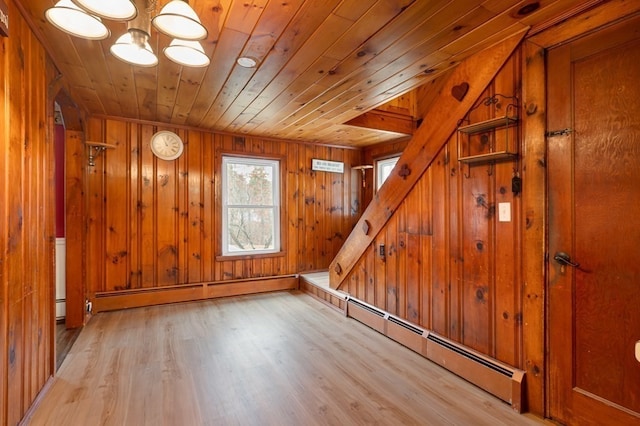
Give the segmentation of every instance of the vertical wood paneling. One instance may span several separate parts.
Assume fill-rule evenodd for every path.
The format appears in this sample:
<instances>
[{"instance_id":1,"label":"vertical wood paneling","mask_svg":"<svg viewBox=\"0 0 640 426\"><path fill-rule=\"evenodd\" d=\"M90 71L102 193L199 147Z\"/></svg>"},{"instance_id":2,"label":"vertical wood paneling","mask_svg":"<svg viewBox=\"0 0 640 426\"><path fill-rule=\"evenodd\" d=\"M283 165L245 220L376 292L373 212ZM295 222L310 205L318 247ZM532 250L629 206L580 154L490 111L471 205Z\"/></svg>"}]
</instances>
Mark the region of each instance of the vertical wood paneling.
<instances>
[{"instance_id":1,"label":"vertical wood paneling","mask_svg":"<svg viewBox=\"0 0 640 426\"><path fill-rule=\"evenodd\" d=\"M129 261L129 252L128 248L130 224L128 207L130 187L129 182L129 172L130 168L128 143L130 135L126 123L115 121L109 121L106 126L107 142L117 148L108 151L108 159L105 163L105 173L109 178L105 180L105 196L107 205L120 206L116 209L106 209L106 231L105 276L107 284L116 289L129 289L129 275L127 268Z\"/></svg>"},{"instance_id":2,"label":"vertical wood paneling","mask_svg":"<svg viewBox=\"0 0 640 426\"><path fill-rule=\"evenodd\" d=\"M4 259L4 251L8 244L8 225L7 220L10 208L7 189L9 180L9 162L7 156L10 131L10 108L8 108L8 93L10 81L6 76L8 76L9 59L6 54L8 42L8 38L0 38L0 46L3 52L0 56L0 67L2 78L0 78L0 119L2 123L0 130L0 182L2 186L0 208L0 247L2 251L0 255L0 276L0 347L8 349L8 285L6 263ZM0 350L0 377L4 378L0 382L0 421L7 422L7 405L8 399L6 390L7 386L7 370L9 350Z\"/></svg>"},{"instance_id":3,"label":"vertical wood paneling","mask_svg":"<svg viewBox=\"0 0 640 426\"><path fill-rule=\"evenodd\" d=\"M215 258L214 219L215 214L214 187L214 150L213 135L207 134L202 136L201 140L202 148L202 189L203 193L202 200L202 213L203 217L202 224L202 255L203 281L214 281L215 262L210 261Z\"/></svg>"},{"instance_id":4,"label":"vertical wood paneling","mask_svg":"<svg viewBox=\"0 0 640 426\"><path fill-rule=\"evenodd\" d=\"M133 288L148 288L280 275L326 268L351 230L353 213L348 203L360 201L351 197L350 165L358 162L362 153L358 150L215 134L194 130L176 130L185 142L184 154L176 161L161 161L151 154L149 139L159 128L149 124L97 118L91 118L88 126L93 141L110 143L116 147L97 158L95 167L88 174L90 231L87 236L87 246L95 248L94 259L104 265L104 278L94 275L88 278L91 298L101 292L117 292ZM283 210L282 256L221 257L220 218L221 176L219 168L223 153L282 158ZM344 162L346 174L311 171L312 158ZM362 268L360 281L363 285L366 281ZM99 268L92 267L91 274L96 274Z\"/></svg>"},{"instance_id":5,"label":"vertical wood paneling","mask_svg":"<svg viewBox=\"0 0 640 426\"><path fill-rule=\"evenodd\" d=\"M154 287L157 280L157 273L156 269L157 259L155 255L156 239L156 224L155 191L156 186L155 171L156 165L153 155L150 150L149 143L150 138L155 130L154 128L144 129L140 133L142 137L137 143L139 150L138 154L139 160L139 188L138 193L140 198L136 201L137 209L137 215L139 218L140 240L142 244L139 245L140 279L140 286L144 288Z\"/></svg>"},{"instance_id":6,"label":"vertical wood paneling","mask_svg":"<svg viewBox=\"0 0 640 426\"><path fill-rule=\"evenodd\" d=\"M532 43L525 42L523 56L523 100L527 113L523 115L522 169L523 185L521 214L518 232L522 240L522 277L521 296L516 301L516 306L522 304L522 314L517 331L520 336L526 336L522 341L522 366L527 372L526 383L529 407L532 412L543 415L545 411L544 381L546 372L545 365L545 280L539 278L545 276L545 266L544 257L547 242L545 233L547 228L546 167L546 98L545 53L544 49Z\"/></svg>"},{"instance_id":7,"label":"vertical wood paneling","mask_svg":"<svg viewBox=\"0 0 640 426\"><path fill-rule=\"evenodd\" d=\"M448 161L445 148L437 156L430 170L433 169L430 203L432 207L432 250L431 291L431 306L432 330L442 335L448 335L448 318L449 270L450 265L448 260L449 246L449 199L446 195L450 180L448 170Z\"/></svg>"},{"instance_id":8,"label":"vertical wood paneling","mask_svg":"<svg viewBox=\"0 0 640 426\"><path fill-rule=\"evenodd\" d=\"M519 162L513 161L469 166L458 162L457 136L455 132L433 162L375 238L374 257L367 250L350 274L348 292L391 313L516 367L521 367L522 307L520 284L521 255L520 251L521 215L520 197L511 192L511 180L515 172L519 172ZM495 93L519 96L521 81L521 54L518 50L502 69L478 102L480 106L471 112L468 118L475 122L503 114L508 102L488 108L479 101ZM503 131L490 132L488 141L483 141L481 135L459 138L465 150L471 145L472 150L486 149L488 142L500 146L506 139L520 143L518 127ZM510 203L512 218L509 222L498 222L497 206L501 202ZM364 158L372 158L372 153L389 151L389 145L365 150ZM372 281L365 286L360 284L361 271L372 271ZM386 247L386 258L380 258L378 250L381 243ZM375 289L375 297L369 299L365 288Z\"/></svg>"},{"instance_id":9,"label":"vertical wood paneling","mask_svg":"<svg viewBox=\"0 0 640 426\"><path fill-rule=\"evenodd\" d=\"M136 127L131 130L131 139L129 147L129 167L130 173L129 186L130 196L128 200L129 217L130 223L129 232L130 247L128 255L129 274L128 283L130 288L141 288L141 260L139 247L141 231L141 217L139 207L139 200L141 200L141 179L140 164L141 140L149 135L141 134Z\"/></svg>"},{"instance_id":10,"label":"vertical wood paneling","mask_svg":"<svg viewBox=\"0 0 640 426\"><path fill-rule=\"evenodd\" d=\"M446 155L446 160L451 168L458 167L458 172L449 174L447 182L447 209L445 220L447 228L445 232L448 240L448 255L449 264L447 272L448 290L446 297L447 320L448 334L452 339L460 341L462 337L462 308L463 274L465 266L462 233L464 221L462 214L463 193L461 189L463 182L464 173L458 161L454 134L449 144L445 147Z\"/></svg>"},{"instance_id":11,"label":"vertical wood paneling","mask_svg":"<svg viewBox=\"0 0 640 426\"><path fill-rule=\"evenodd\" d=\"M469 178L464 177L458 180L462 188L459 200L462 208L459 212L463 218L460 230L460 236L462 244L462 259L463 264L461 280L461 326L462 342L471 347L484 353L488 352L488 335L489 331L488 314L490 310L489 264L490 240L489 242L490 224L495 216L495 207L489 186L491 178L488 174L493 172L493 165L480 165L469 168ZM484 117L473 121L480 121L487 118Z\"/></svg>"},{"instance_id":12,"label":"vertical wood paneling","mask_svg":"<svg viewBox=\"0 0 640 426\"><path fill-rule=\"evenodd\" d=\"M389 221L386 227L385 264L386 268L385 269L386 274L385 278L386 290L386 305L385 309L390 313L396 315L398 314L398 284L397 280L398 260L397 246L398 242L398 215L396 212Z\"/></svg>"},{"instance_id":13,"label":"vertical wood paneling","mask_svg":"<svg viewBox=\"0 0 640 426\"><path fill-rule=\"evenodd\" d=\"M203 166L202 161L203 155L202 134L191 130L188 134L188 154L186 158L188 162L187 171L188 189L186 193L186 197L188 204L187 229L187 262L184 280L183 282L201 282L203 278L202 246L203 242L202 233L204 231L202 214L203 212L203 200L202 195L204 183L203 174Z\"/></svg>"},{"instance_id":14,"label":"vertical wood paneling","mask_svg":"<svg viewBox=\"0 0 640 426\"><path fill-rule=\"evenodd\" d=\"M53 131L52 106L47 109L47 81L52 75L51 65L45 58L44 51L10 0L8 13L11 17L11 37L0 39L0 156L0 348L0 424L12 425L17 424L53 372L53 327L54 323L53 304L53 252L55 208L53 195L53 139L47 140L47 125Z\"/></svg>"},{"instance_id":15,"label":"vertical wood paneling","mask_svg":"<svg viewBox=\"0 0 640 426\"><path fill-rule=\"evenodd\" d=\"M156 271L157 275L157 286L176 285L178 276L178 228L179 212L177 182L179 175L178 161L167 161L155 158L156 165L154 209L156 213L156 221L155 232L157 244L155 248L155 254L157 261ZM113 208L108 205L107 210Z\"/></svg>"},{"instance_id":16,"label":"vertical wood paneling","mask_svg":"<svg viewBox=\"0 0 640 426\"><path fill-rule=\"evenodd\" d=\"M522 311L520 285L521 257L519 239L519 223L521 216L521 196L515 196L511 189L511 182L514 174L521 175L520 162L508 162L495 164L495 186L494 190L496 211L497 216L499 203L510 203L512 215L511 221L505 222L495 221L495 233L493 249L494 287L492 295L494 306L494 312L491 317L495 323L493 329L494 333L493 340L494 347L491 355L513 365L520 365L520 336ZM506 64L503 70L495 79L495 92L506 94L519 93L519 89L516 85L520 82L522 55L522 50L518 50ZM497 133L499 137L504 138L508 137L510 141L519 141L521 133L519 127ZM513 261L503 261L509 258Z\"/></svg>"},{"instance_id":17,"label":"vertical wood paneling","mask_svg":"<svg viewBox=\"0 0 640 426\"><path fill-rule=\"evenodd\" d=\"M302 247L300 243L304 241L301 230L303 227L303 221L299 212L303 210L300 201L303 199L300 186L298 184L300 178L303 174L300 169L298 164L299 158L300 145L296 144L287 144L284 148L286 151L287 172L286 177L286 185L287 189L283 195L284 203L287 207L287 228L288 242L286 262L283 270L297 269L300 252Z\"/></svg>"},{"instance_id":18,"label":"vertical wood paneling","mask_svg":"<svg viewBox=\"0 0 640 426\"><path fill-rule=\"evenodd\" d=\"M87 289L89 298L96 292L105 290L105 269L106 265L103 247L106 229L103 225L105 218L105 202L104 192L105 162L110 153L106 151L97 158L94 166L86 168L87 182L86 181L87 195L87 201L77 200L73 202L68 199L67 212L70 208L80 209L86 206L86 262L82 266L86 269L87 283L92 283ZM100 121L88 121L87 126L87 141L104 141L105 123ZM82 164L86 159L83 154L85 148L78 144L78 154L73 160ZM82 166L74 174L79 182L82 180Z\"/></svg>"},{"instance_id":19,"label":"vertical wood paneling","mask_svg":"<svg viewBox=\"0 0 640 426\"><path fill-rule=\"evenodd\" d=\"M6 348L0 352L0 399L0 422L7 422L8 403L7 388L8 382L6 378L8 374L7 366L9 357L8 342L8 326L9 322L8 309L8 290L9 282L6 278L7 270L7 264L4 258L5 249L8 248L8 219L9 212L12 208L9 203L8 190L10 163L7 155L10 135L11 109L9 105L9 91L11 83L7 76L10 63L7 53L9 42L7 38L0 38L0 45L2 54L0 54L0 68L1 72L0 85L0 118L2 125L0 129L0 182L2 186L0 193L0 250L0 260L0 301L0 347Z\"/></svg>"},{"instance_id":20,"label":"vertical wood paneling","mask_svg":"<svg viewBox=\"0 0 640 426\"><path fill-rule=\"evenodd\" d=\"M85 149L82 132L71 130L65 130L65 160L66 174L65 183L66 239L66 298L65 325L70 328L80 327L84 322L85 278L85 264L77 261L83 257L83 247L86 235L84 222L87 212L85 208L86 199L83 176L85 172L86 160L84 153ZM89 233L91 230L91 222L89 222ZM96 267L105 263L100 262ZM98 206L102 205L99 201Z\"/></svg>"}]
</instances>

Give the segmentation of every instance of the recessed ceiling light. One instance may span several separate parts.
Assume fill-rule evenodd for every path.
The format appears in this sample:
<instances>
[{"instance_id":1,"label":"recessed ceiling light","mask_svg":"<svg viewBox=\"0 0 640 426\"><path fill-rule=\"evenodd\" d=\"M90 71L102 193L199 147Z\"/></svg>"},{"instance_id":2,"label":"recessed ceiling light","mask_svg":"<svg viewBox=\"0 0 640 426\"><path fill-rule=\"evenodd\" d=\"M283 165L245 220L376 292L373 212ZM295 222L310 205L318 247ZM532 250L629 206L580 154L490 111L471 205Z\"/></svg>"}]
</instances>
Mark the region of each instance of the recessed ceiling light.
<instances>
[{"instance_id":1,"label":"recessed ceiling light","mask_svg":"<svg viewBox=\"0 0 640 426\"><path fill-rule=\"evenodd\" d=\"M254 58L248 57L239 57L237 60L238 65L239 65L246 68L252 68L256 67L257 63L257 62Z\"/></svg>"}]
</instances>

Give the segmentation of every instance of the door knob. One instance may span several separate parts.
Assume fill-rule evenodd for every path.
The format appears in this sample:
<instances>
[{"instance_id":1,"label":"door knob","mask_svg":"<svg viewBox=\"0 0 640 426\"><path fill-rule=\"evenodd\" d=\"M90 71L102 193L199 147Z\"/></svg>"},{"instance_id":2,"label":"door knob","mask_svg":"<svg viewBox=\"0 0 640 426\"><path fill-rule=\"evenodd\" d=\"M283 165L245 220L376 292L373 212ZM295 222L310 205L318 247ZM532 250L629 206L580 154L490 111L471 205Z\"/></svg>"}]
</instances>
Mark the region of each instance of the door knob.
<instances>
[{"instance_id":1,"label":"door knob","mask_svg":"<svg viewBox=\"0 0 640 426\"><path fill-rule=\"evenodd\" d=\"M554 256L554 260L558 263L564 266L566 265L578 268L580 264L572 261L570 256L566 253L562 252L557 252Z\"/></svg>"}]
</instances>

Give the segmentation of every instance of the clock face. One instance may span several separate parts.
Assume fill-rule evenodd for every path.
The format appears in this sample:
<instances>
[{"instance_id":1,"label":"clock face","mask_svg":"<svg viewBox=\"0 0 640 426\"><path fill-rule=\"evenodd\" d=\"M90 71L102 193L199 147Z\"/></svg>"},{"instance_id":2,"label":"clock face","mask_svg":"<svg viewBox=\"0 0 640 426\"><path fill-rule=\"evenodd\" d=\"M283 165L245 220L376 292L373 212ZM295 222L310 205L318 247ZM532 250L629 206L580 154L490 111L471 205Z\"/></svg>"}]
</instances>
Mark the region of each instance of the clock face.
<instances>
[{"instance_id":1,"label":"clock face","mask_svg":"<svg viewBox=\"0 0 640 426\"><path fill-rule=\"evenodd\" d=\"M166 160L173 160L179 157L183 151L183 143L180 137L175 133L168 131L159 131L152 136L150 144L152 152L159 158Z\"/></svg>"}]
</instances>

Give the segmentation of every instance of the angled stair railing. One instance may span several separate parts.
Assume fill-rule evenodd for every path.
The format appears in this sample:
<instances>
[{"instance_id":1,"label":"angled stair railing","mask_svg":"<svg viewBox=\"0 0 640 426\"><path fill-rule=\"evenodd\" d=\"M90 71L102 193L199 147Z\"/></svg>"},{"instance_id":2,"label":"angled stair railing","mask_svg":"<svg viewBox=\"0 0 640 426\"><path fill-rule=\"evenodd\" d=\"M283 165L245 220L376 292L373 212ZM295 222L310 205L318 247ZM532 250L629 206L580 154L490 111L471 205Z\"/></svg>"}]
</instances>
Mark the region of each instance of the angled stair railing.
<instances>
[{"instance_id":1,"label":"angled stair railing","mask_svg":"<svg viewBox=\"0 0 640 426\"><path fill-rule=\"evenodd\" d=\"M491 47L473 55L457 66L435 101L434 106L424 119L422 126L417 129L398 162L394 173L390 175L368 206L353 230L330 265L330 287L336 290L340 287L355 265L413 187L454 132L460 118L464 117L491 82L522 40L527 31L523 31Z\"/></svg>"}]
</instances>

